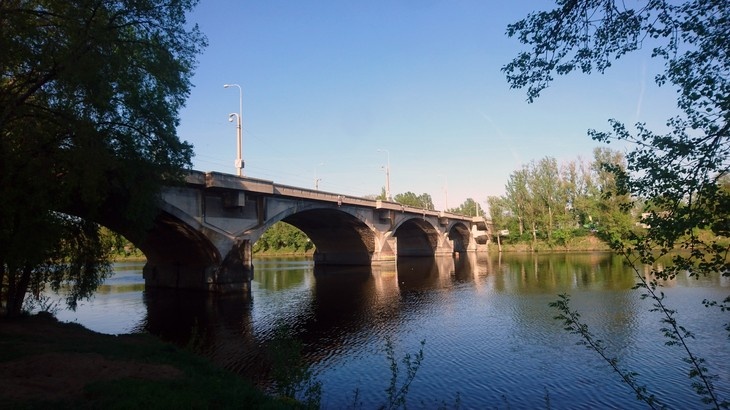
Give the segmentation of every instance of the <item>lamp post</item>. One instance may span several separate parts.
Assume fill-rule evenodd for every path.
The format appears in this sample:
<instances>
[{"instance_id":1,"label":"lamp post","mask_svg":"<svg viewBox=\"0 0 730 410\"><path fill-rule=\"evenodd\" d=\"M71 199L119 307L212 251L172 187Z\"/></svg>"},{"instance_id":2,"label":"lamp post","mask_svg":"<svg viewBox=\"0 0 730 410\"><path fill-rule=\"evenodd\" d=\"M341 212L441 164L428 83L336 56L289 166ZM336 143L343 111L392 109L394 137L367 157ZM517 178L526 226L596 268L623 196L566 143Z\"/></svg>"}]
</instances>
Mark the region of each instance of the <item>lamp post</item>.
<instances>
[{"instance_id":1,"label":"lamp post","mask_svg":"<svg viewBox=\"0 0 730 410\"><path fill-rule=\"evenodd\" d=\"M381 152L385 152L387 156L387 163L385 168L386 180L386 184L385 188L386 192L386 198L388 201L392 201L392 199L390 189L390 168L389 151L385 149L379 149L376 151Z\"/></svg>"},{"instance_id":2,"label":"lamp post","mask_svg":"<svg viewBox=\"0 0 730 410\"><path fill-rule=\"evenodd\" d=\"M314 182L315 190L318 190L318 185L321 180L321 178L318 178L317 173L317 167L319 166L323 166L324 164L325 163L320 163L315 166L314 175Z\"/></svg>"},{"instance_id":3,"label":"lamp post","mask_svg":"<svg viewBox=\"0 0 730 410\"><path fill-rule=\"evenodd\" d=\"M240 85L236 84L224 84L224 88L234 87L238 87L239 91L239 112L229 114L229 122L232 122L235 116L237 120L237 155L235 165L239 177L243 176L244 162L242 158L242 89Z\"/></svg>"}]
</instances>

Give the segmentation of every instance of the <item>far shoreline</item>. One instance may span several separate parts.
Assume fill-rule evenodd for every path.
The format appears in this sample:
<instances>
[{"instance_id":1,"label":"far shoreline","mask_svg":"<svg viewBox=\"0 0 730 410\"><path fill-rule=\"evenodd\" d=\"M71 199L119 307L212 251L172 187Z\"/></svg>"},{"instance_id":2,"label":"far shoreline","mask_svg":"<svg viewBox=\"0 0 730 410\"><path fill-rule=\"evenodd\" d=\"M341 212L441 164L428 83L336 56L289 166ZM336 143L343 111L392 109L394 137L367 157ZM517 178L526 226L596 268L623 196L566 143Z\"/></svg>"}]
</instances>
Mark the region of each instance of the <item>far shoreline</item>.
<instances>
[{"instance_id":1,"label":"far shoreline","mask_svg":"<svg viewBox=\"0 0 730 410\"><path fill-rule=\"evenodd\" d=\"M491 242L488 247L486 254L511 253L557 253L590 252L612 252L612 249L605 243L596 237L591 236L579 239L574 239L571 243L566 246L552 246L544 241L538 241L534 247L529 243L525 242L506 244L502 244L500 249L499 245L495 242ZM289 251L265 251L253 253L253 258L260 258L264 259L277 258L311 257L315 254L313 249L305 252ZM147 258L143 255L132 254L134 255L116 255L111 259L112 263L127 262L146 262Z\"/></svg>"}]
</instances>

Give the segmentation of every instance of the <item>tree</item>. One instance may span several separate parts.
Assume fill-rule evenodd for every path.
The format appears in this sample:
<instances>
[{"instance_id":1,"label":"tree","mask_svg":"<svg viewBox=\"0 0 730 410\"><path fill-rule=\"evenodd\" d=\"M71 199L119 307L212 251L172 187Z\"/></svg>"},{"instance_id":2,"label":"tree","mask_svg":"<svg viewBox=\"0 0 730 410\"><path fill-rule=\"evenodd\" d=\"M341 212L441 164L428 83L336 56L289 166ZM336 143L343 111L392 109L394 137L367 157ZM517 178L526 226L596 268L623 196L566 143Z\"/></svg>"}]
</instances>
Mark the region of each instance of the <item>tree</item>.
<instances>
[{"instance_id":1,"label":"tree","mask_svg":"<svg viewBox=\"0 0 730 410\"><path fill-rule=\"evenodd\" d=\"M626 170L625 162L621 153L605 148L596 149L594 162L570 161L559 167L555 158L548 157L528 163L512 173L505 188L506 195L489 199L490 209L495 226L519 232L519 238L523 239L524 230L529 231L534 250L539 238L544 239L548 246L559 245L568 246L572 237L586 234L586 228L600 228L601 236L609 237L626 235L633 223L628 195L617 193L619 183L607 169Z\"/></svg>"},{"instance_id":2,"label":"tree","mask_svg":"<svg viewBox=\"0 0 730 410\"><path fill-rule=\"evenodd\" d=\"M522 236L526 225L532 224L530 219L528 223L528 218L531 218L530 206L531 197L527 185L528 170L524 166L522 169L512 173L506 186L506 199L507 205L512 214L517 218L518 222L519 235Z\"/></svg>"},{"instance_id":3,"label":"tree","mask_svg":"<svg viewBox=\"0 0 730 410\"><path fill-rule=\"evenodd\" d=\"M19 314L27 289L38 291L45 283L56 289L66 281L73 287L67 302L73 308L78 299L90 296L109 269L108 251L95 222L102 222L139 240L154 217L155 201L161 184L176 182L190 165L193 147L177 138L178 113L190 91L190 83L196 55L206 43L196 26L188 26L184 15L196 4L194 0L142 0L138 1L74 0L59 2L37 1L0 1L0 132L0 280L6 315Z\"/></svg>"},{"instance_id":4,"label":"tree","mask_svg":"<svg viewBox=\"0 0 730 410\"><path fill-rule=\"evenodd\" d=\"M488 206L491 219L494 230L493 234L497 242L499 251L502 251L501 235L503 230L507 230L514 229L514 227L510 226L510 222L514 220L511 216L507 199L503 196L489 196L487 199Z\"/></svg>"},{"instance_id":5,"label":"tree","mask_svg":"<svg viewBox=\"0 0 730 410\"><path fill-rule=\"evenodd\" d=\"M579 159L570 161L563 165L560 171L563 189L566 201L566 211L572 215L573 220L578 226L589 225L592 219L591 215L593 202L590 197L593 192L594 184L591 171L592 164Z\"/></svg>"},{"instance_id":6,"label":"tree","mask_svg":"<svg viewBox=\"0 0 730 410\"><path fill-rule=\"evenodd\" d=\"M472 198L468 198L456 208L449 209L448 212L459 214L467 216L477 216L481 212L479 208L479 204Z\"/></svg>"},{"instance_id":7,"label":"tree","mask_svg":"<svg viewBox=\"0 0 730 410\"><path fill-rule=\"evenodd\" d=\"M562 185L556 159L551 157L545 157L536 163L532 162L529 167L527 183L532 196L535 215L533 226L533 239L535 239L536 229L538 223L547 235L548 242L552 241L552 232L556 227L555 223L556 215L561 209L565 209L566 201L560 189Z\"/></svg>"},{"instance_id":8,"label":"tree","mask_svg":"<svg viewBox=\"0 0 730 410\"><path fill-rule=\"evenodd\" d=\"M614 250L626 256L636 268L641 285L662 314L671 343L687 347L683 340L692 336L678 326L673 312L664 305L663 295L656 291L656 279L646 282L637 270L640 263L652 264L659 257L677 248L688 249L688 253L673 255L673 263L652 270L655 278L672 278L679 272L688 271L694 276L716 271L730 276L730 245L727 219L730 209L730 198L720 188L720 180L728 174L730 165L730 48L726 47L730 39L730 9L724 0L690 0L682 2L651 1L639 3L634 9L625 2L609 0L603 1L573 0L558 2L555 10L531 13L524 19L508 26L507 33L531 47L502 68L512 88L527 87L527 99L532 103L557 75L564 75L575 71L604 73L615 60L628 53L651 47L651 56L664 61L664 69L654 77L659 86L673 86L677 92L677 105L682 113L667 119L668 133L656 133L640 122L631 129L615 119L609 120L611 131L589 130L589 135L599 141L623 140L634 144L634 149L627 154L627 169L609 168L619 182L619 194L626 193L651 206L644 222L649 228L645 233L627 232L628 237L611 242ZM706 369L688 349L686 361L691 364L690 377L695 378L693 386L706 402L718 407L724 404L716 395ZM715 235L707 237L696 235L699 229L710 229ZM721 303L705 303L730 308L730 297Z\"/></svg>"},{"instance_id":9,"label":"tree","mask_svg":"<svg viewBox=\"0 0 730 410\"><path fill-rule=\"evenodd\" d=\"M510 213L506 198L503 196L489 196L487 199L488 206L491 220L496 230L510 229Z\"/></svg>"},{"instance_id":10,"label":"tree","mask_svg":"<svg viewBox=\"0 0 730 410\"><path fill-rule=\"evenodd\" d=\"M378 195L373 195L373 199L385 201L388 200L387 195L385 188L386 187L382 187L381 189L381 193Z\"/></svg>"},{"instance_id":11,"label":"tree","mask_svg":"<svg viewBox=\"0 0 730 410\"><path fill-rule=\"evenodd\" d=\"M553 158L547 157L537 161L533 161L512 173L506 187L506 195L505 200L511 212L517 218L520 237L528 227L532 238L533 249L537 242L538 231L545 233L549 242L552 238L552 234L556 226L556 211L564 212L566 205L566 199L563 193L557 161Z\"/></svg>"},{"instance_id":12,"label":"tree","mask_svg":"<svg viewBox=\"0 0 730 410\"><path fill-rule=\"evenodd\" d=\"M415 193L408 191L408 192L395 195L394 201L403 205L410 206L423 209L432 210L435 208L432 199L430 195L426 193L420 195L416 195Z\"/></svg>"},{"instance_id":13,"label":"tree","mask_svg":"<svg viewBox=\"0 0 730 410\"><path fill-rule=\"evenodd\" d=\"M626 175L627 165L623 154L605 147L594 148L594 161L591 165L594 183L592 184L590 194L592 198L592 222L598 230L600 236L609 244L629 238L633 233L633 219L630 214L632 207L631 199L624 186L625 181L621 175Z\"/></svg>"}]
</instances>

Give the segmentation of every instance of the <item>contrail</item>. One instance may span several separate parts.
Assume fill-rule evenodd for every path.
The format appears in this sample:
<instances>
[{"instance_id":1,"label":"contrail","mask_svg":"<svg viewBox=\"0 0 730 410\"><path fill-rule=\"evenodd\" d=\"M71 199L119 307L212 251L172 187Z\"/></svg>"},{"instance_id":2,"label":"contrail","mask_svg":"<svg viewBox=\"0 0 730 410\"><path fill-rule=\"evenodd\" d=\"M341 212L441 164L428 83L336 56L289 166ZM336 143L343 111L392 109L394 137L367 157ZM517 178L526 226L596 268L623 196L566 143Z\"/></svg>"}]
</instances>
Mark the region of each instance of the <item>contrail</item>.
<instances>
[{"instance_id":1,"label":"contrail","mask_svg":"<svg viewBox=\"0 0 730 410\"><path fill-rule=\"evenodd\" d=\"M498 138L504 142L504 146L508 148L516 164L520 164L522 163L519 158L517 154L512 147L510 143L509 138L505 136L501 130L497 125L492 119L492 118L481 111L478 111L480 115L484 117L490 124L493 127L497 134Z\"/></svg>"}]
</instances>

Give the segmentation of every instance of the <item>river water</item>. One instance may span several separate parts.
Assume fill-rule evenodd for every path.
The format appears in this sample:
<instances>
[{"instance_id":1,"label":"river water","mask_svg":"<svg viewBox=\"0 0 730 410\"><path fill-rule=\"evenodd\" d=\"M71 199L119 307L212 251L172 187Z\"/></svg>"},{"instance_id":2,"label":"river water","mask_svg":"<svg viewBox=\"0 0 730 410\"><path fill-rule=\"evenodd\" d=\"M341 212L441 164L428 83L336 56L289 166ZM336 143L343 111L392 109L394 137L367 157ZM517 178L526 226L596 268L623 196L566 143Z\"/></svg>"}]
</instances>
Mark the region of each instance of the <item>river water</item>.
<instances>
[{"instance_id":1,"label":"river water","mask_svg":"<svg viewBox=\"0 0 730 410\"><path fill-rule=\"evenodd\" d=\"M256 259L251 295L209 297L192 292L145 291L141 271L144 262L117 263L114 275L104 284L91 302L83 302L76 312L59 311L58 319L79 322L90 329L111 334L145 331L181 345L191 347L220 364L266 386L268 345L283 326L289 329L290 335L303 343L303 355L323 389L322 408L376 408L385 405L391 374L384 346L389 339L400 363L400 378L407 372L400 360L407 354L415 355L424 341L424 359L408 392L409 408L472 408L531 409L644 408L631 391L596 353L576 344L578 337L564 330L562 324L552 318L558 313L547 305L561 293L570 293L573 307L595 335L604 341L610 355L618 358L620 367L639 372L638 380L672 409L705 408L691 388L681 349L664 345L659 314L650 312L651 302L640 298L641 290L631 290L636 278L619 257L606 253L562 254L509 254L491 256L404 260L395 265L370 269L318 268L307 258ZM682 276L664 285L668 306L679 311L678 321L697 336L689 342L694 353L705 359L721 396L730 400L730 340L723 326L730 321L730 314L703 307L702 299L722 300L730 294L730 279L717 276L698 279Z\"/></svg>"}]
</instances>

